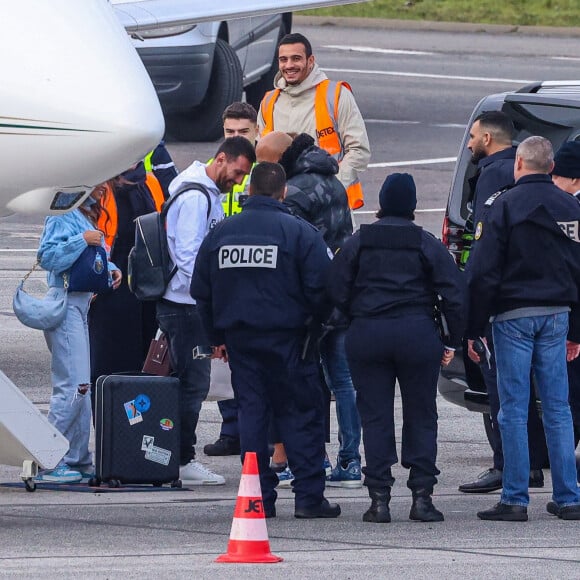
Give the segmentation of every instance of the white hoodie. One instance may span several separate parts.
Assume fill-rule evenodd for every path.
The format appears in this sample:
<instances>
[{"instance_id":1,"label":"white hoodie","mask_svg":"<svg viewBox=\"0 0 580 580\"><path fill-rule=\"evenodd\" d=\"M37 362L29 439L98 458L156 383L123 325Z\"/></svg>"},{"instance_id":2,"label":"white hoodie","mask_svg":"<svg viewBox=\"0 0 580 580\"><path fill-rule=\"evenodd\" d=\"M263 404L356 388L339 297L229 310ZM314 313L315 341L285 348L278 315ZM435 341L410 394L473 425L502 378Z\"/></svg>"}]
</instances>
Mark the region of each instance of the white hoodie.
<instances>
[{"instance_id":1,"label":"white hoodie","mask_svg":"<svg viewBox=\"0 0 580 580\"><path fill-rule=\"evenodd\" d=\"M194 190L183 192L170 207L167 216L167 234L170 257L178 270L171 280L164 295L165 299L178 303L195 304L195 300L190 295L191 278L199 248L206 234L220 221L224 218L224 214L221 202L221 193L215 183L207 176L206 165L198 161L194 161L191 165L171 181L169 188L170 198L184 183L191 182L201 183L210 191L211 207L208 220L208 209L207 198L203 192Z\"/></svg>"}]
</instances>

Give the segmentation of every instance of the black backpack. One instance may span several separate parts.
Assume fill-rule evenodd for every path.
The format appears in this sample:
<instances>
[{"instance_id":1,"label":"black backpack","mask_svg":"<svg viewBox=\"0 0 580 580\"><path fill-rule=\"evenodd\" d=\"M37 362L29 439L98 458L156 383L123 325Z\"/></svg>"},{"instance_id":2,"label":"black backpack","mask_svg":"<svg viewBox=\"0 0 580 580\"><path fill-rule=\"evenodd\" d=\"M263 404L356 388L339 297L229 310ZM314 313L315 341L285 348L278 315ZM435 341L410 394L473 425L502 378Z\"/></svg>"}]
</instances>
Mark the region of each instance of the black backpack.
<instances>
[{"instance_id":1,"label":"black backpack","mask_svg":"<svg viewBox=\"0 0 580 580\"><path fill-rule=\"evenodd\" d=\"M210 194L206 187L199 183L189 182L183 184L170 199L163 204L160 212L154 212L135 218L135 243L128 256L128 285L130 290L139 300L150 301L162 298L170 281L176 273L178 268L172 263L168 248L166 229L166 221L168 210L177 197L186 191L194 190L199 191L205 195L208 202L207 219L209 219L211 208Z\"/></svg>"}]
</instances>

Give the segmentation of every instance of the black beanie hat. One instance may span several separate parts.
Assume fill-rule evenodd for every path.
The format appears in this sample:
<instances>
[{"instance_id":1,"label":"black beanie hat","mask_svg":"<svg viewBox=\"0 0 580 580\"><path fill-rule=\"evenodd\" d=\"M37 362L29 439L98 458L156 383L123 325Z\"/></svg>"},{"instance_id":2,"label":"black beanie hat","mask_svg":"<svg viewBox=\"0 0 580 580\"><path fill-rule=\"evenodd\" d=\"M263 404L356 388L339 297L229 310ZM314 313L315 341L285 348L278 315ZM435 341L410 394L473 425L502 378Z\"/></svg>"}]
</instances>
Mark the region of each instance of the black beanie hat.
<instances>
[{"instance_id":1,"label":"black beanie hat","mask_svg":"<svg viewBox=\"0 0 580 580\"><path fill-rule=\"evenodd\" d=\"M570 141L563 144L554 156L554 167L552 174L562 177L573 178L580 178L580 141Z\"/></svg>"},{"instance_id":2,"label":"black beanie hat","mask_svg":"<svg viewBox=\"0 0 580 580\"><path fill-rule=\"evenodd\" d=\"M405 217L411 217L415 211L417 203L416 188L413 178L409 173L395 173L388 176L385 180L381 188L379 195L379 202L383 215L387 215Z\"/></svg>"}]
</instances>

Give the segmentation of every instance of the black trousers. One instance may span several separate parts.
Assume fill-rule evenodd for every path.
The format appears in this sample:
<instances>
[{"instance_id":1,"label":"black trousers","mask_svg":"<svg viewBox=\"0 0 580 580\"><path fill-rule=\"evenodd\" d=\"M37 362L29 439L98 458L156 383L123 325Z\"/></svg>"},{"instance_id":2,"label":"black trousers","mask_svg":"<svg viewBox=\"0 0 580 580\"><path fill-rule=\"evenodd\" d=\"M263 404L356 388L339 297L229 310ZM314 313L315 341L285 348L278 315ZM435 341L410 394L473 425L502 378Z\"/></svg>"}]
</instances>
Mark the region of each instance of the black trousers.
<instances>
[{"instance_id":1,"label":"black trousers","mask_svg":"<svg viewBox=\"0 0 580 580\"><path fill-rule=\"evenodd\" d=\"M253 451L257 453L263 499L265 508L273 506L277 496L275 489L279 479L269 466L268 438L269 424L272 415L286 450L289 466L294 475L293 488L296 508L307 508L316 506L322 501L325 484L325 474L323 468L324 452L324 411L322 389L319 373L314 360L302 361L300 357L303 343L303 334L286 331L267 331L252 329L226 331L226 343L232 374L232 384L238 403L238 416L242 461L247 451Z\"/></svg>"},{"instance_id":2,"label":"black trousers","mask_svg":"<svg viewBox=\"0 0 580 580\"><path fill-rule=\"evenodd\" d=\"M209 341L204 330L197 310L197 306L192 304L180 304L161 299L157 304L157 315L159 327L168 337L173 373L180 380L180 419L181 429L180 464L185 465L195 458L195 445L197 441L196 430L203 401L207 396L210 384L210 359L196 360L192 358L192 351L194 347L208 345Z\"/></svg>"},{"instance_id":3,"label":"black trousers","mask_svg":"<svg viewBox=\"0 0 580 580\"><path fill-rule=\"evenodd\" d=\"M369 487L390 487L395 482L390 469L398 460L395 439L394 408L395 384L398 379L402 399L403 421L401 455L403 467L410 469L407 485L411 490L432 489L440 472L436 466L437 444L437 412L436 405L437 383L443 346L432 318L426 315L415 314L394 318L372 319L357 318L353 321L347 333L345 346L352 377L357 394L357 404L361 419L366 462L363 472L365 476L365 485Z\"/></svg>"}]
</instances>

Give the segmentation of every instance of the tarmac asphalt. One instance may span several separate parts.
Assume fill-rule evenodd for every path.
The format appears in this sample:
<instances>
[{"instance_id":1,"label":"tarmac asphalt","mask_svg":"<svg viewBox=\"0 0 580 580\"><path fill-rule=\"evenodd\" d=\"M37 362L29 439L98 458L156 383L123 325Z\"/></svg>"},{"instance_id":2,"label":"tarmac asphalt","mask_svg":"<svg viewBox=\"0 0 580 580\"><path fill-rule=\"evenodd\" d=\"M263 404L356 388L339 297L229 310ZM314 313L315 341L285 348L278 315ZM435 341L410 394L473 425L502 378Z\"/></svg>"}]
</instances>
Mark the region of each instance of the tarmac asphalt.
<instances>
[{"instance_id":1,"label":"tarmac asphalt","mask_svg":"<svg viewBox=\"0 0 580 580\"><path fill-rule=\"evenodd\" d=\"M147 491L100 490L88 492L47 490L40 485L34 493L27 493L22 486L6 487L19 482L19 468L0 466L0 577L89 578L288 578L313 578L338 576L345 579L410 578L499 578L580 578L580 523L560 521L546 513L545 505L551 498L550 476L546 470L546 488L531 490L530 522L524 523L479 522L474 513L499 501L499 493L475 496L460 494L456 487L489 466L490 456L480 416L440 400L439 465L441 473L434 497L435 505L445 513L445 523L427 524L409 521L410 493L405 485L406 471L397 465L391 505L393 521L389 524L364 524L361 518L369 503L365 489L328 488L326 496L342 505L343 514L336 520L295 520L291 490L281 490L277 504L278 517L267 521L271 551L285 559L280 564L216 564L215 558L226 551L242 467L237 456L207 458L201 450L217 436L220 419L216 402L204 402L198 433L198 458L207 466L226 477L226 485L217 487L192 487L186 490ZM337 429L333 408L332 441L327 450L333 461L337 450ZM396 402L400 433L400 398Z\"/></svg>"},{"instance_id":2,"label":"tarmac asphalt","mask_svg":"<svg viewBox=\"0 0 580 580\"><path fill-rule=\"evenodd\" d=\"M391 505L393 520L390 524L364 524L361 518L369 503L365 489L328 488L326 497L341 504L344 513L336 520L295 520L291 490L281 490L277 504L278 518L267 521L271 550L285 559L279 564L216 564L214 559L226 550L242 467L236 457L207 458L201 451L204 445L217 439L220 419L216 403L210 400L203 405L198 432L198 458L208 467L227 477L225 486L158 491L128 491L103 488L98 491L45 490L41 487L29 494L19 484L19 468L0 465L0 577L87 578L334 578L347 579L408 578L417 579L448 578L580 578L580 523L559 521L544 510L551 497L551 481L547 469L545 488L531 490L530 521L526 523L480 522L474 513L499 501L499 493L469 496L459 493L456 487L490 466L490 453L480 416L439 400L439 466L441 474L433 501L445 515L445 523L427 524L409 521L410 493L405 485L406 471L397 465L394 472L396 479ZM42 340L32 331L17 328L18 322L5 316L0 327L0 344L11 339L35 352L34 341ZM414 28L422 24L408 21L372 21L372 26ZM337 451L337 427L333 407L331 443L326 447L333 462ZM295 17L299 25L318 24L330 18ZM10 308L5 290L0 297L0 311ZM358 20L337 19L336 23L359 26ZM400 398L396 398L398 431L400 435ZM580 35L579 29L565 29L567 35ZM485 26L487 32L514 33L511 29L494 31ZM448 26L440 23L423 23L424 27L436 26ZM537 34L559 33L552 28ZM451 25L453 30L474 25ZM46 402L38 405L46 411Z\"/></svg>"}]
</instances>

